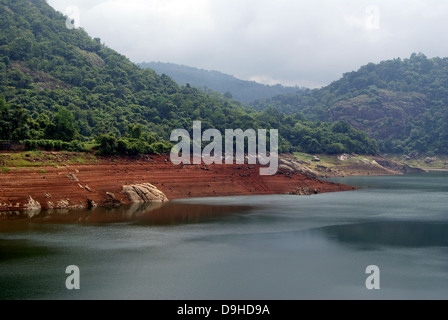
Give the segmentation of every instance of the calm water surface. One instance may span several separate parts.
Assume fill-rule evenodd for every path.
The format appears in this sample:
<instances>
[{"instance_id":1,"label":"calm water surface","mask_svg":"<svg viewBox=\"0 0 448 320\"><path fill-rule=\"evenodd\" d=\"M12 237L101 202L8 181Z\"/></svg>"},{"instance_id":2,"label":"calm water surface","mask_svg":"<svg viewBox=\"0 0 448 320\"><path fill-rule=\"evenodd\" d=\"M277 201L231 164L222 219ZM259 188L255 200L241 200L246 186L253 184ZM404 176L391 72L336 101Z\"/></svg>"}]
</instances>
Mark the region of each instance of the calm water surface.
<instances>
[{"instance_id":1,"label":"calm water surface","mask_svg":"<svg viewBox=\"0 0 448 320\"><path fill-rule=\"evenodd\" d=\"M52 213L43 212L31 218L10 217L0 221L0 299L283 299L448 299L448 172L426 174L397 177L351 177L334 180L361 187L359 191L308 196L275 196L212 198L176 201L166 205ZM65 288L65 268L76 264L81 270L81 290L71 292ZM381 290L370 291L365 288L366 268L375 264L381 269Z\"/></svg>"}]
</instances>

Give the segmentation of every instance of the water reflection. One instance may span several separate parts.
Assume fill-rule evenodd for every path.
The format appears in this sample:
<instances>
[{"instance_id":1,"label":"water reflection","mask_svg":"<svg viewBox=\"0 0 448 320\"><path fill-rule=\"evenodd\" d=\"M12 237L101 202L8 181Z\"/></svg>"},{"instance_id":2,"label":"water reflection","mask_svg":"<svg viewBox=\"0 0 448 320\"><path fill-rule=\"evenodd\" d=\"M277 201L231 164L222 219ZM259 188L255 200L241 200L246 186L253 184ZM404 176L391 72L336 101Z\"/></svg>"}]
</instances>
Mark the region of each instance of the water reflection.
<instances>
[{"instance_id":1,"label":"water reflection","mask_svg":"<svg viewBox=\"0 0 448 320\"><path fill-rule=\"evenodd\" d=\"M11 260L16 260L30 258L36 258L56 253L56 250L41 246L37 246L30 241L21 239L19 240L6 240L0 239L0 263Z\"/></svg>"},{"instance_id":2,"label":"water reflection","mask_svg":"<svg viewBox=\"0 0 448 320\"><path fill-rule=\"evenodd\" d=\"M128 206L116 208L99 208L92 210L52 210L42 211L31 217L26 213L14 213L4 214L0 220L0 232L17 231L26 231L34 228L35 225L68 224L101 224L122 223L124 222L141 225L146 225L163 226L196 223L202 222L214 218L228 216L233 214L247 212L255 207L240 205L217 205L195 204L169 202L171 203L159 203L135 204Z\"/></svg>"},{"instance_id":3,"label":"water reflection","mask_svg":"<svg viewBox=\"0 0 448 320\"><path fill-rule=\"evenodd\" d=\"M443 222L438 222L390 221L385 222L365 223L346 225L339 225L326 227L318 230L325 234L329 238L342 243L365 248L375 248L379 246L414 248L437 247L448 247L448 224Z\"/></svg>"}]
</instances>

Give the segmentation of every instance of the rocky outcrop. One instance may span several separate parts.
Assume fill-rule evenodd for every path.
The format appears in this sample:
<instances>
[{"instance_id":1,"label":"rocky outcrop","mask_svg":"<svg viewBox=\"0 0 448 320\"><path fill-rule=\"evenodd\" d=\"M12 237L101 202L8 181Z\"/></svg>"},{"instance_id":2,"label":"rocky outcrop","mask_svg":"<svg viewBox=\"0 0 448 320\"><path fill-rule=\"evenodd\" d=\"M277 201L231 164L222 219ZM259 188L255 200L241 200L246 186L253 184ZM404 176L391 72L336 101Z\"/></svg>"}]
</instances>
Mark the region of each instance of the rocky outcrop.
<instances>
[{"instance_id":1,"label":"rocky outcrop","mask_svg":"<svg viewBox=\"0 0 448 320\"><path fill-rule=\"evenodd\" d=\"M429 165L434 162L438 161L438 158L436 157L427 157L424 161L425 163Z\"/></svg>"},{"instance_id":2,"label":"rocky outcrop","mask_svg":"<svg viewBox=\"0 0 448 320\"><path fill-rule=\"evenodd\" d=\"M126 195L130 202L135 203L140 203L161 202L168 202L169 200L166 195L153 185L148 183L143 184L124 186L122 193Z\"/></svg>"},{"instance_id":3,"label":"rocky outcrop","mask_svg":"<svg viewBox=\"0 0 448 320\"><path fill-rule=\"evenodd\" d=\"M88 199L87 200L87 208L90 209L94 209L98 207L98 205L94 200Z\"/></svg>"},{"instance_id":4,"label":"rocky outcrop","mask_svg":"<svg viewBox=\"0 0 448 320\"><path fill-rule=\"evenodd\" d=\"M281 169L294 172L299 172L299 173L311 176L315 178L319 177L322 175L320 173L316 171L309 168L310 163L307 163L293 156L289 156L291 157L280 157L279 162L279 169Z\"/></svg>"},{"instance_id":5,"label":"rocky outcrop","mask_svg":"<svg viewBox=\"0 0 448 320\"><path fill-rule=\"evenodd\" d=\"M36 215L39 214L42 208L40 203L36 201L30 196L29 197L28 203L25 206L25 213L31 218Z\"/></svg>"},{"instance_id":6,"label":"rocky outcrop","mask_svg":"<svg viewBox=\"0 0 448 320\"><path fill-rule=\"evenodd\" d=\"M375 157L374 160L381 166L390 170L404 174L415 173L422 173L427 172L426 170L419 168L410 167L409 165L401 163L388 159L381 157Z\"/></svg>"},{"instance_id":7,"label":"rocky outcrop","mask_svg":"<svg viewBox=\"0 0 448 320\"><path fill-rule=\"evenodd\" d=\"M67 173L67 178L68 178L73 181L79 181L79 180L74 174L70 173L68 175Z\"/></svg>"},{"instance_id":8,"label":"rocky outcrop","mask_svg":"<svg viewBox=\"0 0 448 320\"><path fill-rule=\"evenodd\" d=\"M30 195L29 200L25 207L26 207L27 210L35 211L36 210L41 210L41 206L39 202L35 201Z\"/></svg>"},{"instance_id":9,"label":"rocky outcrop","mask_svg":"<svg viewBox=\"0 0 448 320\"><path fill-rule=\"evenodd\" d=\"M346 161L352 157L348 154L341 154L343 155L339 155L338 158L337 156L338 160L342 161Z\"/></svg>"},{"instance_id":10,"label":"rocky outcrop","mask_svg":"<svg viewBox=\"0 0 448 320\"><path fill-rule=\"evenodd\" d=\"M290 194L293 195L313 195L318 194L320 193L318 189L312 189L308 187L298 187L296 190L291 192Z\"/></svg>"}]
</instances>

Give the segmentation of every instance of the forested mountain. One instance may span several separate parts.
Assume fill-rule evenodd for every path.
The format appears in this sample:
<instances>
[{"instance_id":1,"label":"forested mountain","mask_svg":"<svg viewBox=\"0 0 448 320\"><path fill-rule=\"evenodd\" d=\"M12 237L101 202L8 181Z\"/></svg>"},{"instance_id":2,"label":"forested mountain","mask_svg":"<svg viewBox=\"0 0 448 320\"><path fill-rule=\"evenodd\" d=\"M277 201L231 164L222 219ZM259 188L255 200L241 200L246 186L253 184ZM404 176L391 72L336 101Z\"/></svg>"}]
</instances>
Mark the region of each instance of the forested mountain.
<instances>
[{"instance_id":1,"label":"forested mountain","mask_svg":"<svg viewBox=\"0 0 448 320\"><path fill-rule=\"evenodd\" d=\"M179 84L184 85L189 84L194 87L202 89L210 89L219 92L235 99L243 103L248 103L260 99L265 99L270 98L276 95L290 93L294 94L304 89L297 87L287 87L280 85L266 85L251 81L244 81L233 76L216 71L210 71L172 63L151 62L138 64L143 68L149 68L155 71L160 75L164 74L169 76Z\"/></svg>"},{"instance_id":2,"label":"forested mountain","mask_svg":"<svg viewBox=\"0 0 448 320\"><path fill-rule=\"evenodd\" d=\"M255 109L262 110L268 106L289 114L301 112L310 120L331 121L346 121L355 127L368 133L370 137L377 140L382 151L400 153L419 152L448 154L448 58L436 58L428 59L424 54L414 54L408 59L397 59L385 61L378 64L371 63L354 72L347 73L339 80L332 83L328 86L317 90L308 90L305 94L295 95L280 95L268 100L258 101L253 104Z\"/></svg>"},{"instance_id":3,"label":"forested mountain","mask_svg":"<svg viewBox=\"0 0 448 320\"><path fill-rule=\"evenodd\" d=\"M216 128L222 132L226 129L279 129L281 138L281 151L340 152L377 153L376 143L368 138L366 134L343 123L326 123L305 121L300 115L285 115L271 109L261 112L246 110L242 105L215 92L204 92L190 86L180 86L166 75L159 76L152 69L143 69L132 63L125 57L101 44L100 39L91 39L85 31L66 28L66 18L47 4L45 0L0 0L0 140L27 141L30 147L40 144L54 145L65 148L81 148L82 143L95 141L105 153L144 153L167 151L170 145L166 142L174 129L184 128L191 131L194 119L202 121L203 129ZM47 141L59 140L58 144Z\"/></svg>"}]
</instances>

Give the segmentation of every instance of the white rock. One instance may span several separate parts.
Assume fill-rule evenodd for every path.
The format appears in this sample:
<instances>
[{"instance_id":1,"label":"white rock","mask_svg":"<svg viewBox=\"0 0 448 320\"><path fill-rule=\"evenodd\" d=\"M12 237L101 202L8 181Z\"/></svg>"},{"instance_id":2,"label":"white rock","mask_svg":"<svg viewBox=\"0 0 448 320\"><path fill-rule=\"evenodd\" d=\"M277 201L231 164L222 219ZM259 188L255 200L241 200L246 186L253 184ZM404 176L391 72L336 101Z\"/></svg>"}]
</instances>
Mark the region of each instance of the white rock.
<instances>
[{"instance_id":1,"label":"white rock","mask_svg":"<svg viewBox=\"0 0 448 320\"><path fill-rule=\"evenodd\" d=\"M143 184L124 186L122 191L126 196L132 203L139 203L160 202L168 202L169 200L163 192L162 192L156 187L148 183Z\"/></svg>"}]
</instances>

